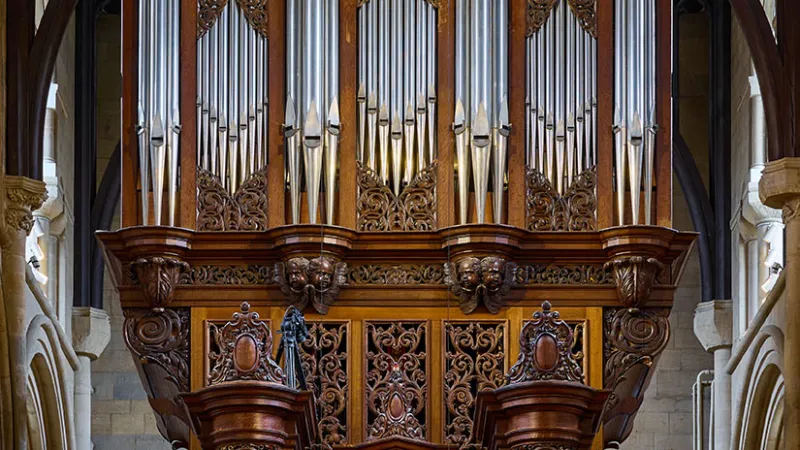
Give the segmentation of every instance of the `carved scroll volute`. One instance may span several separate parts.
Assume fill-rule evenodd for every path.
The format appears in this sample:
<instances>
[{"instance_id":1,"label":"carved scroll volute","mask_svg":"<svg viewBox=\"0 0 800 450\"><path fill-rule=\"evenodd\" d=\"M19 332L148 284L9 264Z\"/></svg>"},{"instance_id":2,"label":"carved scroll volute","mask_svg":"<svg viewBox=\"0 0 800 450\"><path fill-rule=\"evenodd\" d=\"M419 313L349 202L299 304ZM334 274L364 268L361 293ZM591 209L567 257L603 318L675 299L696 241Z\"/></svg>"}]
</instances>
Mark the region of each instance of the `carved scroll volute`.
<instances>
[{"instance_id":1,"label":"carved scroll volute","mask_svg":"<svg viewBox=\"0 0 800 450\"><path fill-rule=\"evenodd\" d=\"M552 380L584 383L582 370L572 351L574 337L572 330L567 323L561 320L558 311L551 311L551 304L545 300L542 306L542 311L537 311L533 316L533 320L526 323L523 327L520 337L520 353L517 361L507 374L507 378L510 384L532 381Z\"/></svg>"},{"instance_id":2,"label":"carved scroll volute","mask_svg":"<svg viewBox=\"0 0 800 450\"><path fill-rule=\"evenodd\" d=\"M150 308L163 308L169 305L173 298L175 286L179 284L182 275L190 269L189 264L176 258L155 256L151 257L139 258L130 265L132 282L140 287Z\"/></svg>"},{"instance_id":3,"label":"carved scroll volute","mask_svg":"<svg viewBox=\"0 0 800 450\"><path fill-rule=\"evenodd\" d=\"M616 281L618 297L622 305L628 308L638 308L644 306L649 299L653 285L665 266L655 258L639 256L623 256L606 263L606 267L611 269Z\"/></svg>"},{"instance_id":4,"label":"carved scroll volute","mask_svg":"<svg viewBox=\"0 0 800 450\"><path fill-rule=\"evenodd\" d=\"M277 263L275 269L275 282L279 285L282 292L287 298L290 304L302 311L310 302L319 314L327 314L329 307L332 306L341 288L347 281L347 264L343 262L337 262L327 257L321 256L310 260L302 257L296 257L284 262Z\"/></svg>"},{"instance_id":5,"label":"carved scroll volute","mask_svg":"<svg viewBox=\"0 0 800 450\"><path fill-rule=\"evenodd\" d=\"M444 265L445 277L445 283L450 288L451 292L459 298L459 306L465 314L471 314L482 302L491 314L497 314L507 303L506 297L512 287L516 285L516 275L517 265L499 257L490 256L481 259L473 257L467 257L459 260L454 263L449 262Z\"/></svg>"}]
</instances>

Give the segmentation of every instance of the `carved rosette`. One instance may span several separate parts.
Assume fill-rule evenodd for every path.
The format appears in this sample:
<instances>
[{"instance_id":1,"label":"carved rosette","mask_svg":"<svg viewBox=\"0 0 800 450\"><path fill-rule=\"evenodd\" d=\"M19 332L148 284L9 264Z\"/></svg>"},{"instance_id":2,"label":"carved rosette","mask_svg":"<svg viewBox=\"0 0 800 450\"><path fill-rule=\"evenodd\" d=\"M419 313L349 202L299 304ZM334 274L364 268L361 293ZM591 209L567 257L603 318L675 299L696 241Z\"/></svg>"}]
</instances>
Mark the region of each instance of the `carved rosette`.
<instances>
[{"instance_id":1,"label":"carved rosette","mask_svg":"<svg viewBox=\"0 0 800 450\"><path fill-rule=\"evenodd\" d=\"M558 1L559 0L527 0L527 29L526 36L530 36L539 31L539 30L549 17L552 10Z\"/></svg>"},{"instance_id":2,"label":"carved rosette","mask_svg":"<svg viewBox=\"0 0 800 450\"><path fill-rule=\"evenodd\" d=\"M48 196L45 184L41 181L19 176L5 176L5 189L6 197L4 214L6 227L11 231L22 232L28 235L33 227L34 221L32 212L40 208L47 199Z\"/></svg>"},{"instance_id":3,"label":"carved rosette","mask_svg":"<svg viewBox=\"0 0 800 450\"><path fill-rule=\"evenodd\" d=\"M155 256L137 259L130 266L131 279L142 291L148 303L151 308L163 308L169 305L173 298L175 286L179 284L184 273L188 272L190 268L189 264L176 258Z\"/></svg>"},{"instance_id":4,"label":"carved rosette","mask_svg":"<svg viewBox=\"0 0 800 450\"><path fill-rule=\"evenodd\" d=\"M258 313L250 310L250 305L246 302L241 305L241 311L234 313L231 320L221 328L211 325L211 335L214 341L215 349L209 352L209 359L212 365L208 378L208 386L232 381L245 380L263 381L284 384L284 372L272 358L273 339L269 327L260 320Z\"/></svg>"},{"instance_id":5,"label":"carved rosette","mask_svg":"<svg viewBox=\"0 0 800 450\"><path fill-rule=\"evenodd\" d=\"M279 285L282 292L288 299L291 305L302 311L310 302L319 314L327 314L329 307L333 305L341 287L347 283L347 264L343 262L336 262L327 257L321 256L310 260L300 257L289 259L286 263L280 262L275 265L275 282Z\"/></svg>"},{"instance_id":6,"label":"carved rosette","mask_svg":"<svg viewBox=\"0 0 800 450\"><path fill-rule=\"evenodd\" d=\"M197 172L197 231L257 231L266 230L268 226L267 213L268 200L267 193L267 167L263 168L250 175L232 196L224 187L218 178L205 169L198 167Z\"/></svg>"},{"instance_id":7,"label":"carved rosette","mask_svg":"<svg viewBox=\"0 0 800 450\"><path fill-rule=\"evenodd\" d=\"M141 309L126 309L124 327L126 345L142 364L155 364L166 372L166 379L174 384L180 392L187 392L189 388L189 309L167 309L156 311Z\"/></svg>"},{"instance_id":8,"label":"carved rosette","mask_svg":"<svg viewBox=\"0 0 800 450\"><path fill-rule=\"evenodd\" d=\"M533 381L551 380L584 383L583 372L572 351L574 344L573 332L569 325L560 319L560 314L556 311L551 311L551 306L549 302L545 301L542 306L542 310L535 313L532 321L528 321L523 327L520 337L520 353L517 361L506 376L511 384Z\"/></svg>"},{"instance_id":9,"label":"carved rosette","mask_svg":"<svg viewBox=\"0 0 800 450\"><path fill-rule=\"evenodd\" d=\"M516 273L517 267L515 263L507 261L503 258L490 256L482 259L471 257L466 257L455 263L444 263L445 283L453 294L459 298L459 306L465 314L472 313L482 302L491 314L497 314L506 304L505 298L512 287L516 285L517 279Z\"/></svg>"},{"instance_id":10,"label":"carved rosette","mask_svg":"<svg viewBox=\"0 0 800 450\"><path fill-rule=\"evenodd\" d=\"M436 188L437 178L436 173L437 161L418 173L414 178L402 191L399 196L395 195L387 185L382 181L377 173L358 162L357 180L359 189L359 194L357 202L357 231L430 231L436 229L436 217L437 203Z\"/></svg>"},{"instance_id":11,"label":"carved rosette","mask_svg":"<svg viewBox=\"0 0 800 450\"><path fill-rule=\"evenodd\" d=\"M526 225L529 231L593 231L597 229L596 212L597 207L596 188L596 167L589 168L577 176L567 191L563 196L558 193L544 174L533 168L528 167L526 175Z\"/></svg>"},{"instance_id":12,"label":"carved rosette","mask_svg":"<svg viewBox=\"0 0 800 450\"><path fill-rule=\"evenodd\" d=\"M654 283L664 268L663 264L656 259L639 256L626 256L617 258L607 263L606 267L611 269L616 281L618 297L622 305L628 308L637 308L642 306L648 301Z\"/></svg>"},{"instance_id":13,"label":"carved rosette","mask_svg":"<svg viewBox=\"0 0 800 450\"><path fill-rule=\"evenodd\" d=\"M506 322L446 322L444 332L448 343L445 360L444 389L445 403L449 420L443 424L445 443L465 450L469 448L473 435L473 420L475 401L479 392L498 388L505 384L505 340Z\"/></svg>"},{"instance_id":14,"label":"carved rosette","mask_svg":"<svg viewBox=\"0 0 800 450\"><path fill-rule=\"evenodd\" d=\"M228 5L228 0L198 0L197 23L197 29L196 36L198 40L209 30L213 27L223 10Z\"/></svg>"},{"instance_id":15,"label":"carved rosette","mask_svg":"<svg viewBox=\"0 0 800 450\"><path fill-rule=\"evenodd\" d=\"M568 3L573 14L578 20L581 27L594 38L597 39L596 10L596 0L569 0Z\"/></svg>"},{"instance_id":16,"label":"carved rosette","mask_svg":"<svg viewBox=\"0 0 800 450\"><path fill-rule=\"evenodd\" d=\"M390 323L366 322L367 341L365 391L367 411L367 441L396 436L422 440L426 439L428 381L427 366L427 323L394 322Z\"/></svg>"}]
</instances>

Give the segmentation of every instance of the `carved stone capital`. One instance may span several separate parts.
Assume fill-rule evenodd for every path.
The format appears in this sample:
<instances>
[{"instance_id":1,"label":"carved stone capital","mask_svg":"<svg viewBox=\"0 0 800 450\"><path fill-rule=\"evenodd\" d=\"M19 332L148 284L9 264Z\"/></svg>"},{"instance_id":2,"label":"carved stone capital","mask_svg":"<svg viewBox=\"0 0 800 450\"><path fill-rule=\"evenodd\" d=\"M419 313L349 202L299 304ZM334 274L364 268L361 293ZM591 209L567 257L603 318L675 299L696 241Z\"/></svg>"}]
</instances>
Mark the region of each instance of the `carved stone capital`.
<instances>
[{"instance_id":1,"label":"carved stone capital","mask_svg":"<svg viewBox=\"0 0 800 450\"><path fill-rule=\"evenodd\" d=\"M481 259L474 257L465 257L453 263L448 262L444 264L445 278L445 284L449 287L451 292L459 298L459 306L466 315L473 312L479 304L483 303L491 314L497 314L507 303L505 298L512 287L516 285L516 264L500 257L490 256Z\"/></svg>"},{"instance_id":2,"label":"carved stone capital","mask_svg":"<svg viewBox=\"0 0 800 450\"><path fill-rule=\"evenodd\" d=\"M795 219L800 212L800 166L800 158L792 157L786 157L779 160L770 162L765 165L759 185L759 191L761 202L771 208L783 210L783 219L786 224Z\"/></svg>"},{"instance_id":3,"label":"carved stone capital","mask_svg":"<svg viewBox=\"0 0 800 450\"><path fill-rule=\"evenodd\" d=\"M33 216L32 212L40 208L47 198L47 191L45 183L41 181L19 176L5 176L5 183L6 200L5 209L5 226L12 231L24 231L26 235L29 234L33 226Z\"/></svg>"},{"instance_id":4,"label":"carved stone capital","mask_svg":"<svg viewBox=\"0 0 800 450\"><path fill-rule=\"evenodd\" d=\"M155 256L136 259L130 266L132 281L140 287L150 307L155 308L163 308L169 305L173 299L174 289L180 282L182 275L190 269L189 264L176 258L170 257Z\"/></svg>"},{"instance_id":5,"label":"carved stone capital","mask_svg":"<svg viewBox=\"0 0 800 450\"><path fill-rule=\"evenodd\" d=\"M285 262L277 263L275 269L275 282L279 285L282 292L287 298L291 305L302 311L310 302L319 314L327 314L329 307L333 305L340 291L341 287L347 283L347 263L339 262L325 256L321 256L310 260L302 257L292 258Z\"/></svg>"},{"instance_id":6,"label":"carved stone capital","mask_svg":"<svg viewBox=\"0 0 800 450\"><path fill-rule=\"evenodd\" d=\"M616 281L618 297L621 304L628 308L637 308L643 306L649 299L653 284L665 266L656 259L639 256L622 256L614 259L606 264L606 268L610 268Z\"/></svg>"},{"instance_id":7,"label":"carved stone capital","mask_svg":"<svg viewBox=\"0 0 800 450\"><path fill-rule=\"evenodd\" d=\"M181 393L189 390L189 309L166 309L155 311L144 309L129 309L124 311L125 316L124 331L125 342L130 350L143 365L153 364L164 370L164 378L174 384ZM145 386L152 385L154 381L143 380Z\"/></svg>"},{"instance_id":8,"label":"carved stone capital","mask_svg":"<svg viewBox=\"0 0 800 450\"><path fill-rule=\"evenodd\" d=\"M111 334L109 314L103 310L89 307L73 307L72 312L73 323L72 324L72 330L73 346L77 354L89 357L92 360L97 359L109 343Z\"/></svg>"},{"instance_id":9,"label":"carved stone capital","mask_svg":"<svg viewBox=\"0 0 800 450\"><path fill-rule=\"evenodd\" d=\"M695 310L694 327L694 332L703 347L708 351L713 351L718 348L725 347L731 347L732 343L733 311L732 304L732 300L716 300L714 301L700 303Z\"/></svg>"}]
</instances>

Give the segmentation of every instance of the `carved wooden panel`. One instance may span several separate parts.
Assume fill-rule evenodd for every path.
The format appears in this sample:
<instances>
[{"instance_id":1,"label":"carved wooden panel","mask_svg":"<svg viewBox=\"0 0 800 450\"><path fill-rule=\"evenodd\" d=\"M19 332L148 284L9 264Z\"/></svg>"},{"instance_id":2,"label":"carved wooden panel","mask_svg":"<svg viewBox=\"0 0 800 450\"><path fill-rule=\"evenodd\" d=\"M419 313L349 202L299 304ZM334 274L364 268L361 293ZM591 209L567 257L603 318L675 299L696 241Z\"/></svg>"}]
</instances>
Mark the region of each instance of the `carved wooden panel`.
<instances>
[{"instance_id":1,"label":"carved wooden panel","mask_svg":"<svg viewBox=\"0 0 800 450\"><path fill-rule=\"evenodd\" d=\"M399 196L395 195L387 185L381 180L379 175L359 162L357 177L359 192L357 203L357 231L429 231L437 229L436 220L437 200L436 191L437 177L436 164L435 162L418 173L410 183L403 189Z\"/></svg>"},{"instance_id":2,"label":"carved wooden panel","mask_svg":"<svg viewBox=\"0 0 800 450\"><path fill-rule=\"evenodd\" d=\"M526 176L526 227L531 231L593 231L597 229L596 212L597 207L596 188L596 166L586 170L574 179L572 184L563 196L556 191L550 182L541 172L529 167Z\"/></svg>"},{"instance_id":3,"label":"carved wooden panel","mask_svg":"<svg viewBox=\"0 0 800 450\"><path fill-rule=\"evenodd\" d=\"M566 323L572 331L573 335L572 345L570 350L575 360L581 367L584 374L586 374L588 369L588 360L584 351L586 347L587 331L586 327L587 325L586 321L577 320L565 320ZM521 330L530 319L521 320Z\"/></svg>"},{"instance_id":4,"label":"carved wooden panel","mask_svg":"<svg viewBox=\"0 0 800 450\"><path fill-rule=\"evenodd\" d=\"M428 322L410 321L385 322L369 321L365 323L366 348L365 361L365 408L366 437L367 441L393 436L422 440L427 438L429 410L428 401Z\"/></svg>"},{"instance_id":5,"label":"carved wooden panel","mask_svg":"<svg viewBox=\"0 0 800 450\"><path fill-rule=\"evenodd\" d=\"M350 373L348 364L349 340L349 322L335 321L308 321L309 337L301 346L301 357L306 380L316 399L317 415L317 438L322 447L329 449L333 446L348 444L348 417L347 413L350 389L349 380Z\"/></svg>"},{"instance_id":6,"label":"carved wooden panel","mask_svg":"<svg viewBox=\"0 0 800 450\"><path fill-rule=\"evenodd\" d=\"M197 39L201 37L209 30L213 27L222 11L228 5L228 0L198 0L197 23Z\"/></svg>"},{"instance_id":7,"label":"carved wooden panel","mask_svg":"<svg viewBox=\"0 0 800 450\"><path fill-rule=\"evenodd\" d=\"M594 265L568 264L564 265L554 264L521 264L517 271L517 285L524 285L547 284L571 285L588 284L599 285L614 284L615 282L611 269L601 264Z\"/></svg>"},{"instance_id":8,"label":"carved wooden panel","mask_svg":"<svg viewBox=\"0 0 800 450\"><path fill-rule=\"evenodd\" d=\"M274 265L251 265L233 266L198 265L192 267L190 271L184 274L181 279L179 284L186 285L268 285L274 284L275 280L274 271Z\"/></svg>"},{"instance_id":9,"label":"carved wooden panel","mask_svg":"<svg viewBox=\"0 0 800 450\"><path fill-rule=\"evenodd\" d=\"M507 321L445 321L443 326L445 347L443 370L445 419L442 424L445 443L464 449L472 440L474 403L479 391L497 388L505 384Z\"/></svg>"},{"instance_id":10,"label":"carved wooden panel","mask_svg":"<svg viewBox=\"0 0 800 450\"><path fill-rule=\"evenodd\" d=\"M578 20L578 22L583 29L593 37L597 39L596 8L596 0L569 0L568 2L572 12Z\"/></svg>"},{"instance_id":11,"label":"carved wooden panel","mask_svg":"<svg viewBox=\"0 0 800 450\"><path fill-rule=\"evenodd\" d=\"M526 36L530 36L538 31L547 20L553 8L559 0L527 0L527 27Z\"/></svg>"},{"instance_id":12,"label":"carved wooden panel","mask_svg":"<svg viewBox=\"0 0 800 450\"><path fill-rule=\"evenodd\" d=\"M198 193L197 202L197 220L196 225L198 231L251 231L267 229L267 171L266 167L250 175L232 196L223 186L219 179L208 171L198 167L196 180Z\"/></svg>"},{"instance_id":13,"label":"carved wooden panel","mask_svg":"<svg viewBox=\"0 0 800 450\"><path fill-rule=\"evenodd\" d=\"M268 38L268 13L267 9L268 5L268 0L236 0L237 3L242 10L250 26L261 35L266 38Z\"/></svg>"},{"instance_id":14,"label":"carved wooden panel","mask_svg":"<svg viewBox=\"0 0 800 450\"><path fill-rule=\"evenodd\" d=\"M444 284L444 266L440 263L434 263L432 264L408 264L394 265L370 264L354 265L350 270L348 276L349 285L440 285Z\"/></svg>"}]
</instances>

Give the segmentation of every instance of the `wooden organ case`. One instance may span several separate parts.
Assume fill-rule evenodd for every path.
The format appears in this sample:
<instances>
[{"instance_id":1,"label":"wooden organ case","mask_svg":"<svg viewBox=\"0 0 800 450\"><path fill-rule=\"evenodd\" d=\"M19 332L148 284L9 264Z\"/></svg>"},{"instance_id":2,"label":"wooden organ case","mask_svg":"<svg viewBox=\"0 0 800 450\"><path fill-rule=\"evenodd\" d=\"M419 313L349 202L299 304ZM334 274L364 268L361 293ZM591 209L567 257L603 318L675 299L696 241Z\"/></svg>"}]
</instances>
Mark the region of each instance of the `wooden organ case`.
<instances>
[{"instance_id":1,"label":"wooden organ case","mask_svg":"<svg viewBox=\"0 0 800 450\"><path fill-rule=\"evenodd\" d=\"M485 448L546 449L611 448L627 439L660 354L669 340L669 314L677 284L695 235L671 229L670 0L123 0L123 126L121 230L97 233L126 316L124 332L163 435L177 448L259 449L296 448ZM288 388L274 355L287 306L303 311L309 338L297 344L309 391ZM536 415L542 404L591 416L557 425ZM530 400L530 406L508 406L510 391ZM531 367L515 377L512 367L517 360ZM514 427L536 431L512 438Z\"/></svg>"}]
</instances>

